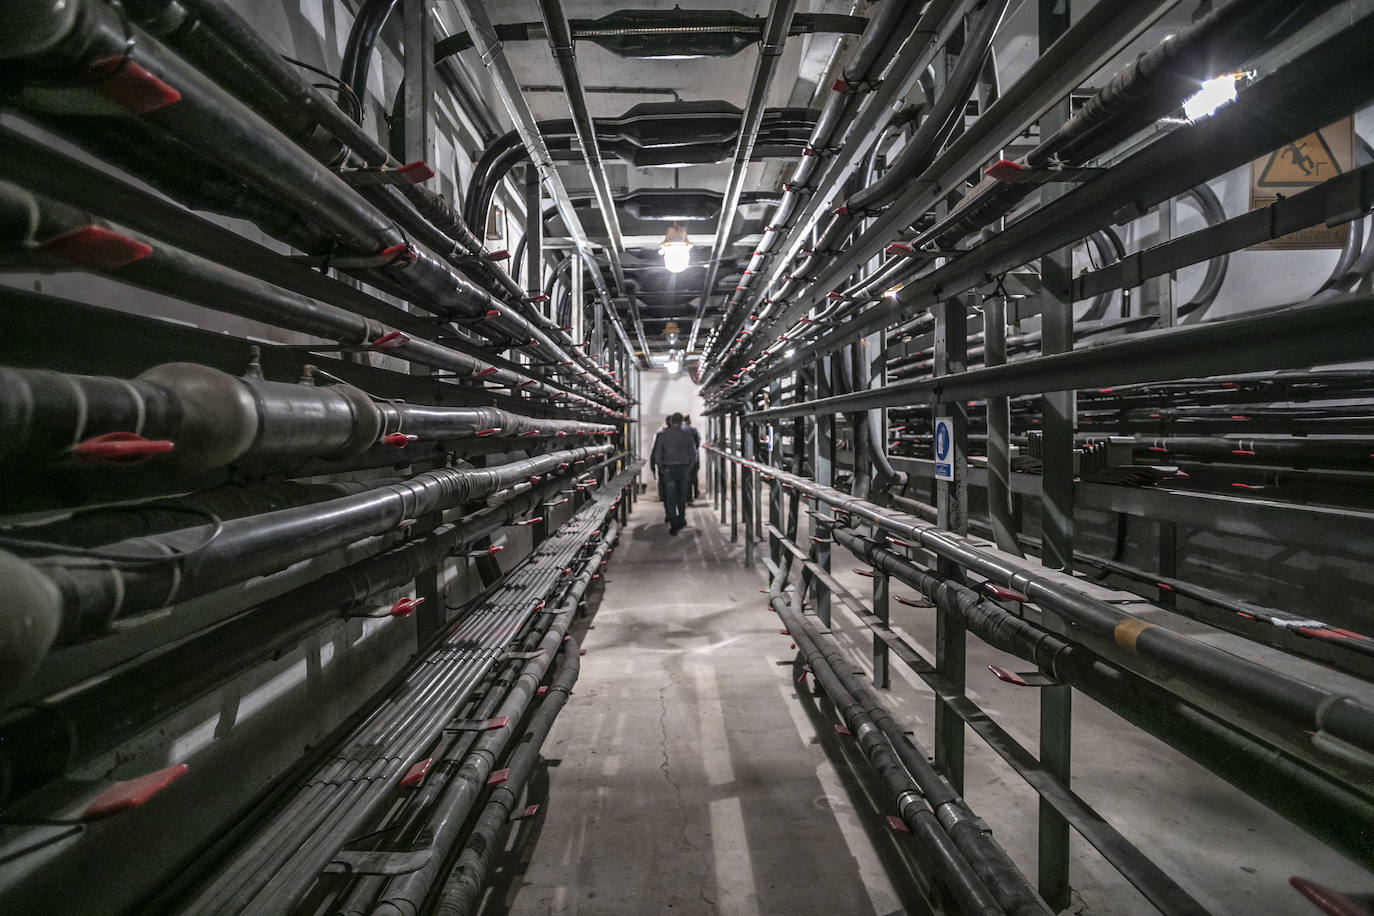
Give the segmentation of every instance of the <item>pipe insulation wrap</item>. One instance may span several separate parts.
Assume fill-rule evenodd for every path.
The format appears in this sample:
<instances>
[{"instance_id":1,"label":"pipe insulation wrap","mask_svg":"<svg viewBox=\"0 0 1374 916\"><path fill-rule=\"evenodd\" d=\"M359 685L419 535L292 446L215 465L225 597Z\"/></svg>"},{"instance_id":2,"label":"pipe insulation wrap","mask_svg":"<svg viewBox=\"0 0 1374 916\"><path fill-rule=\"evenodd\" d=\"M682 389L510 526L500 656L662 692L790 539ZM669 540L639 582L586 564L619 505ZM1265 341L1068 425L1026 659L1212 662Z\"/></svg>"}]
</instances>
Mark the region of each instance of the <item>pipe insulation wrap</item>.
<instances>
[{"instance_id":1,"label":"pipe insulation wrap","mask_svg":"<svg viewBox=\"0 0 1374 916\"><path fill-rule=\"evenodd\" d=\"M153 458L181 472L205 471L250 458L313 457L339 459L361 454L391 433L431 440L485 435L530 438L562 438L613 434L613 426L572 420L532 418L494 407L446 407L376 400L355 387L343 384L324 387L235 377L210 367L189 363L171 363L151 368L133 381L26 369L0 369L0 463L41 463L64 457L71 447L94 436L127 431L148 438L173 440L173 451Z\"/></svg>"}]
</instances>

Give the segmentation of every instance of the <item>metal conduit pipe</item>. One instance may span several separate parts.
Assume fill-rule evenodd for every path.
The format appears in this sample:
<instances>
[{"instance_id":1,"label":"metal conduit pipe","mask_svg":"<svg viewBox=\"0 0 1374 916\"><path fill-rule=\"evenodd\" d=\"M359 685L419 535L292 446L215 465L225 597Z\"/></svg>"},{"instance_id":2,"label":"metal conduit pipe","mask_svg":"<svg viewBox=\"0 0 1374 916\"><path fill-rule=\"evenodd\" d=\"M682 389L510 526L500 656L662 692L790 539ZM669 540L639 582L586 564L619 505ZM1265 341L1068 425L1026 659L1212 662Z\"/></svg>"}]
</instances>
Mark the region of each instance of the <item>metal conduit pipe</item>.
<instances>
[{"instance_id":1,"label":"metal conduit pipe","mask_svg":"<svg viewBox=\"0 0 1374 916\"><path fill-rule=\"evenodd\" d=\"M147 536L184 527L189 517L239 518L288 507L305 505L361 492L373 486L399 483L400 477L364 481L335 481L324 483L302 483L293 481L249 484L231 483L184 495L160 498L135 504L85 509L61 520L47 523L0 528L0 536L14 536L81 547L97 546L129 538ZM0 382L7 389L9 382Z\"/></svg>"},{"instance_id":2,"label":"metal conduit pipe","mask_svg":"<svg viewBox=\"0 0 1374 916\"><path fill-rule=\"evenodd\" d=\"M837 527L835 539L862 560L923 593L989 645L1030 661L1064 684L1068 684L1183 753L1349 857L1367 865L1374 860L1366 840L1368 825L1374 822L1374 802L1366 786L1351 785L1322 772L1280 748L1241 731L1195 705L1086 648L1004 609L995 601L953 581L942 578L853 531Z\"/></svg>"},{"instance_id":3,"label":"metal conduit pipe","mask_svg":"<svg viewBox=\"0 0 1374 916\"><path fill-rule=\"evenodd\" d=\"M140 20L200 68L332 168L345 158L349 167L384 175L397 172L401 164L261 37L257 30L220 0L187 0L175 4L162 0L139 0ZM468 255L480 259L484 246L438 194L408 180L361 183L357 191L401 223L402 227L444 253L456 243ZM517 284L494 263L480 260L464 264L455 258L454 263L478 277L483 285L517 302L522 294ZM368 9L360 11L361 28L369 27Z\"/></svg>"},{"instance_id":4,"label":"metal conduit pipe","mask_svg":"<svg viewBox=\"0 0 1374 916\"><path fill-rule=\"evenodd\" d=\"M465 546L485 537L552 500L575 474L565 471L536 485L518 484L494 503L383 553L303 585L177 645L162 648L94 684L9 712L0 727L0 805L6 805L82 764L114 748L130 734L152 727L262 658L294 644L328 620L366 607ZM617 459L607 458L587 470L606 466ZM0 689L0 705L9 693Z\"/></svg>"},{"instance_id":5,"label":"metal conduit pipe","mask_svg":"<svg viewBox=\"0 0 1374 916\"><path fill-rule=\"evenodd\" d=\"M576 61L572 32L560 0L539 0L539 9L548 38L549 46L559 73L571 112L578 143L589 175L608 239L606 251L617 288L623 291L625 287L624 271L620 256L625 246L614 201Z\"/></svg>"},{"instance_id":6,"label":"metal conduit pipe","mask_svg":"<svg viewBox=\"0 0 1374 916\"><path fill-rule=\"evenodd\" d=\"M610 407L545 382L427 340L413 339L384 325L335 306L306 297L150 238L114 230L80 211L31 194L11 184L0 182L0 248L21 250L48 263L101 272L140 286L233 314L360 348L382 343L379 352L517 389L553 400L567 399L571 405L617 415Z\"/></svg>"},{"instance_id":7,"label":"metal conduit pipe","mask_svg":"<svg viewBox=\"0 0 1374 916\"><path fill-rule=\"evenodd\" d=\"M564 644L552 682L516 749L507 762L507 779L493 790L459 857L445 880L433 911L436 916L467 916L476 910L486 885L492 858L497 851L498 838L507 825L523 790L538 762L542 746L571 693L580 672L579 645L574 638Z\"/></svg>"},{"instance_id":8,"label":"metal conduit pipe","mask_svg":"<svg viewBox=\"0 0 1374 916\"><path fill-rule=\"evenodd\" d=\"M72 0L77 12L61 41L45 50L27 48L11 56L10 62L27 75L85 74L71 83L73 92L94 93L138 90L140 105L129 113L195 147L216 154L228 147L241 151L234 164L243 178L259 191L305 212L350 250L372 256L406 241L389 219L359 197L328 168L302 154L298 146L223 89L175 55L138 26L121 18L114 8L97 0ZM43 114L43 106L20 86L16 100L19 106ZM24 2L9 0L0 10L7 17ZM137 71L123 66L131 58L138 62ZM137 87L124 85L132 78Z\"/></svg>"},{"instance_id":9,"label":"metal conduit pipe","mask_svg":"<svg viewBox=\"0 0 1374 916\"><path fill-rule=\"evenodd\" d=\"M475 802L510 740L513 729L500 729L483 735L453 778L449 789L433 810L425 829L417 840L417 846L441 851L418 870L393 879L372 911L372 916L414 916L441 876L442 852L452 848ZM538 650L540 654L526 665L498 712L517 722L522 717L550 665L564 644L568 626L606 548L618 538L620 524L612 522L592 559L586 564L558 609Z\"/></svg>"},{"instance_id":10,"label":"metal conduit pipe","mask_svg":"<svg viewBox=\"0 0 1374 916\"><path fill-rule=\"evenodd\" d=\"M874 15L844 69L844 91L833 93L827 100L807 146L812 155L802 155L771 218L771 232L766 230L740 284L748 290L770 260L777 260L765 282L746 298L736 295L727 299L726 314L706 343L704 364L723 347L730 347L748 315L749 306L767 293L784 264L796 254L832 193L859 164L870 141L875 141L891 115L887 107L915 72L923 71L933 47L933 38L953 20L954 0L935 0L925 6L889 0ZM856 137L825 169L818 182L812 179L820 167L820 157L846 129ZM873 92L851 92L847 90L875 84L880 75L887 89L880 85ZM785 226L788 230L784 240L780 231ZM802 206L800 215L792 212ZM708 383L715 372L707 374Z\"/></svg>"},{"instance_id":11,"label":"metal conduit pipe","mask_svg":"<svg viewBox=\"0 0 1374 916\"><path fill-rule=\"evenodd\" d=\"M740 198L767 99L796 7L796 0L772 0L749 92L743 112L731 170L723 198L719 219L702 289L689 334L685 352L694 350L702 319L714 295L717 273L729 243Z\"/></svg>"},{"instance_id":12,"label":"metal conduit pipe","mask_svg":"<svg viewBox=\"0 0 1374 916\"><path fill-rule=\"evenodd\" d=\"M430 289L454 287L471 298L470 284L423 252L411 248L389 217L373 208L325 168L292 151L290 141L146 35L136 47L140 65L148 64L151 54L159 68L152 72L181 97L143 114L140 121L170 131L177 142L188 141L215 156L225 138L243 135L243 143L257 152L235 159L236 168L251 164L246 176L274 201L284 200L364 255L405 245L415 271L401 273L400 280L412 300L416 298L415 281L428 277ZM523 293L516 283L483 258L482 245L439 196L404 181L361 187L361 194L372 196L409 231L459 265L491 280L521 307ZM398 164L272 50L234 13L212 0L191 4L199 16L212 23L217 35L229 35L235 48L297 104L286 109L296 118L303 107L341 133L370 168L394 169ZM604 385L614 381L603 369L575 354L573 358ZM107 15L96 30L105 45L117 39L122 53L123 31L113 38ZM371 227L376 244L338 230L344 226ZM176 36L205 35L206 28L177 30ZM202 65L223 60L225 55L200 54ZM560 350L546 354L555 361L565 362ZM76 53L92 56L89 48Z\"/></svg>"},{"instance_id":13,"label":"metal conduit pipe","mask_svg":"<svg viewBox=\"0 0 1374 916\"><path fill-rule=\"evenodd\" d=\"M571 39L592 42L619 56L643 59L670 59L731 56L764 39L767 21L732 10L685 10L675 7L670 10L620 10L595 20L575 19L569 21ZM864 17L835 14L803 14L795 15L789 36L819 33L860 34L868 21ZM547 23L497 24L495 33L503 41L535 40L547 31ZM440 39L435 46L435 62L473 47L472 37L463 31Z\"/></svg>"},{"instance_id":14,"label":"metal conduit pipe","mask_svg":"<svg viewBox=\"0 0 1374 916\"><path fill-rule=\"evenodd\" d=\"M103 377L79 376L42 370L0 368L0 463L45 463L82 454L82 443L113 433L129 433L146 438L172 441L165 462L181 471L204 471L251 458L315 457L340 459L360 453L380 443L402 448L412 440L429 441L476 436L560 438L614 434L615 426L570 420L534 418L493 407L441 407L378 400L347 384L320 387L234 376L209 367L188 363L168 363L150 369L132 381Z\"/></svg>"},{"instance_id":15,"label":"metal conduit pipe","mask_svg":"<svg viewBox=\"0 0 1374 916\"><path fill-rule=\"evenodd\" d=\"M913 215L908 206L903 203L890 212L891 218L885 221L881 220L867 231L857 240L841 263L837 262L820 280L816 288L822 290L840 276L852 270L852 266L874 253L889 241L898 225L897 220L904 220L909 223ZM1251 5L1251 11L1240 11L1240 7L1246 4L1228 4L1224 11L1234 19L1238 11L1248 15L1252 13L1261 21L1267 16L1269 21L1255 28L1255 21L1242 16L1240 21L1243 26L1250 29L1249 37L1236 42L1233 46L1244 52L1254 46L1243 42L1253 42L1255 34L1268 34L1267 26L1273 26L1276 16L1293 16L1285 20L1288 28L1293 28L1321 10L1303 3L1296 9L1290 4L1277 4L1284 10L1278 10L1274 4ZM1005 214L1008 207L998 202L986 208L979 207L976 215L972 214L973 207L967 208L971 216L960 225L958 232L960 237L985 225ZM1192 74L1195 82L1214 76L1216 71L1228 65L1221 57L1200 54L1194 62L1198 65L1200 75ZM1113 117L1123 122L1139 114L1151 122L1169 109L1144 115L1134 103L1123 103L1112 110ZM1028 190L1026 185L1002 185L989 197L996 198L1000 196L1020 200ZM1015 109L1021 103L1019 96L1024 94L1014 87L995 108ZM1217 29L1219 10L1200 23L1198 27ZM754 357L757 345L742 352L741 358L746 359ZM1172 99L1169 107L1176 106L1179 100L1192 90L1188 90ZM1095 25L1095 30L1106 36L1108 32ZM985 132L981 128L976 132L977 138L981 138ZM997 118L989 118L988 125L997 124ZM797 314L794 309L786 314L789 318ZM1084 25L1093 17L1089 16L1084 18ZM963 148L969 143L962 143L960 152L962 156ZM963 219L965 214L960 213L957 218ZM1227 25L1235 24L1230 20L1226 20ZM966 169L958 174L966 174Z\"/></svg>"},{"instance_id":16,"label":"metal conduit pipe","mask_svg":"<svg viewBox=\"0 0 1374 916\"><path fill-rule=\"evenodd\" d=\"M820 636L801 613L779 594L771 597L770 606L777 612L824 693L828 697L895 802L901 818L925 851L939 879L959 904L961 912L989 916L1001 914L1049 914L1049 909L1023 900L1012 910L1004 909L996 887L990 887L954 841L938 814L922 800L925 787L904 767L891 742L874 717L888 722L890 715L880 706L869 708L855 697L856 683L843 662L819 648ZM965 822L961 834L973 829L981 834L981 821ZM946 809L946 813L962 819L964 811ZM939 776L929 788L938 793Z\"/></svg>"},{"instance_id":17,"label":"metal conduit pipe","mask_svg":"<svg viewBox=\"0 0 1374 916\"><path fill-rule=\"evenodd\" d=\"M532 477L541 477L570 465L614 452L610 444L559 451L486 469L446 469L424 472L405 482L309 506L284 509L257 516L183 528L166 534L122 540L101 553L119 560L93 564L80 556L42 553L27 561L59 589L63 624L59 639L65 642L99 636L117 619L161 608L247 578L286 568L293 563L366 537L395 530L401 523L493 493Z\"/></svg>"},{"instance_id":18,"label":"metal conduit pipe","mask_svg":"<svg viewBox=\"0 0 1374 916\"><path fill-rule=\"evenodd\" d=\"M871 307L859 321L850 321L838 336L859 334L889 319L895 311L923 308L931 286L940 285L943 299L969 288L953 277L975 272L979 281L1079 237L1108 219L1097 214L1108 207L1097 199L1104 194L1132 193L1152 202L1181 193L1212 173L1207 171L1228 150L1238 157L1247 150L1267 148L1285 138L1298 124L1280 129L1262 113L1284 103L1278 97L1298 92L1302 85L1335 81L1354 98L1369 93L1356 63L1354 29L1330 39L1321 52L1309 52L1284 65L1282 72L1290 77L1261 80L1203 124L1179 128L1114 167L1110 193L1106 184L1091 181L1009 225L1004 231L906 287L894 302ZM1023 190L1025 185L993 183L994 190L968 199L969 203L915 241L921 245L948 232L967 234L1006 214L999 195ZM896 225L884 215L830 266L830 273L851 269L859 255L874 252ZM1183 161L1209 163L1206 168L1178 171L1158 168L1151 160L1175 156L1181 147L1208 148L1207 154L1190 153ZM1305 117L1299 124L1318 123L1334 109L1327 110L1293 109ZM1311 6L1279 10L1265 6L1276 17L1315 15ZM944 173L917 184L917 188L938 187ZM778 370L761 370L749 384L756 385ZM799 357L806 358L814 342L797 347ZM911 211L898 208L904 220ZM1060 211L1075 210L1071 217Z\"/></svg>"},{"instance_id":19,"label":"metal conduit pipe","mask_svg":"<svg viewBox=\"0 0 1374 916\"><path fill-rule=\"evenodd\" d=\"M484 746L475 733L468 733L452 743L434 762L429 775L407 807L403 819L389 826L409 848L430 848L434 867L413 887L400 889L397 896L416 895L416 904L431 895L458 835L446 824L441 825L445 834L442 841L435 834L435 806L455 803L469 807L475 802L467 782L485 766L488 775L503 751L498 749L493 760L490 746ZM576 658L580 650L567 632L572 610L576 608L618 537L618 524L612 521L610 536L599 541L589 557L577 560L579 571L552 603L560 609L552 614L538 614L520 645L521 650L539 651L555 633L554 627L563 630L561 659ZM534 676L539 664L533 661L497 678L496 685L502 689L490 691L472 713L478 719L498 716L512 699L519 703L519 696L512 697L511 686L518 685L523 674ZM388 882L388 878L368 876L358 881L336 908L340 916L376 914L376 901ZM551 686L541 701L527 698L518 715L507 712L513 724L520 721L536 701L541 712L555 692ZM507 761L507 776L503 786L513 784L514 760ZM511 758L519 755L529 737L529 728ZM458 813L459 826L467 818ZM455 800L453 792L463 797Z\"/></svg>"},{"instance_id":20,"label":"metal conduit pipe","mask_svg":"<svg viewBox=\"0 0 1374 916\"><path fill-rule=\"evenodd\" d=\"M443 330L428 319L421 318L332 277L283 258L275 252L150 193L145 192L85 163L42 145L6 127L0 126L0 154L17 173L23 173L29 189L52 199L121 223L152 237L172 241L190 253L311 298L339 306L358 315L380 321L414 339L433 339ZM448 337L447 347L484 361L490 358L473 344ZM561 383L554 387L573 393Z\"/></svg>"},{"instance_id":21,"label":"metal conduit pipe","mask_svg":"<svg viewBox=\"0 0 1374 916\"><path fill-rule=\"evenodd\" d=\"M1028 600L1054 612L1090 634L1116 642L1130 652L1199 687L1245 705L1259 704L1297 729L1312 733L1318 750L1324 742L1345 743L1366 754L1374 752L1374 709L1353 697L1343 696L1135 617L1064 582L1043 575L1041 569L1021 559L985 549L960 536L826 486L742 458L709 445L705 448L743 466L778 477L808 496L835 507L932 552L988 580L1026 595Z\"/></svg>"},{"instance_id":22,"label":"metal conduit pipe","mask_svg":"<svg viewBox=\"0 0 1374 916\"><path fill-rule=\"evenodd\" d=\"M256 911L269 904L276 911L297 904L344 842L364 828L390 797L407 763L435 745L448 719L469 703L475 689L498 664L499 649L528 647L524 633L533 637L551 617L550 627L499 710L518 722L525 704L563 640L556 628L566 624L578 602L560 606L561 614L541 614L536 602L566 594L579 583L566 584L549 564L578 565L589 541L600 536L612 503L604 493L538 549L517 580L502 587L484 606L486 612L467 615L452 628L429 655L369 719L355 731L275 815L273 820L185 910L192 913ZM514 728L505 726L483 733L476 765L488 767Z\"/></svg>"}]
</instances>

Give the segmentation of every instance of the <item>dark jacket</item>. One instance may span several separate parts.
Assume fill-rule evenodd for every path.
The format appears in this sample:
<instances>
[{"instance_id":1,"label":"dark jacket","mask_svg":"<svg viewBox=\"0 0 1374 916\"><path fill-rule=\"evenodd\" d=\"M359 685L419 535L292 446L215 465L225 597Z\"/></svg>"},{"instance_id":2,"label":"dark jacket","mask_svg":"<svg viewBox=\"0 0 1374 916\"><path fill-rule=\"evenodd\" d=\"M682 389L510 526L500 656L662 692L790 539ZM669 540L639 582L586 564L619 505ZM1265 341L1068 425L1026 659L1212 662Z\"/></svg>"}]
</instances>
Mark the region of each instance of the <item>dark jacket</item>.
<instances>
[{"instance_id":1,"label":"dark jacket","mask_svg":"<svg viewBox=\"0 0 1374 916\"><path fill-rule=\"evenodd\" d=\"M701 438L699 432L693 427L686 423L683 423L681 428L689 432L693 439L696 446L699 447L701 443Z\"/></svg>"},{"instance_id":2,"label":"dark jacket","mask_svg":"<svg viewBox=\"0 0 1374 916\"><path fill-rule=\"evenodd\" d=\"M689 466L697 463L697 451L695 441L691 433L679 426L662 429L656 436L650 459L651 468L670 466Z\"/></svg>"}]
</instances>

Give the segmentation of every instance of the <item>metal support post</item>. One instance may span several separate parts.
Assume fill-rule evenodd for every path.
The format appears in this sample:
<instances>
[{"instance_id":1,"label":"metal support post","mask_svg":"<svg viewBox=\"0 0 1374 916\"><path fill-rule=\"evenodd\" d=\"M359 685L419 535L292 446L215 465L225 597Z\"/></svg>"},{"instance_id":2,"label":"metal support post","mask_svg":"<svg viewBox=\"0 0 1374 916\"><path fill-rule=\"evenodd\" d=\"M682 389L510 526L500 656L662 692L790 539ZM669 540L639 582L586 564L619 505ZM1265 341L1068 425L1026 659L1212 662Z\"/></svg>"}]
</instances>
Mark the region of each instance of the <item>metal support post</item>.
<instances>
[{"instance_id":1,"label":"metal support post","mask_svg":"<svg viewBox=\"0 0 1374 916\"><path fill-rule=\"evenodd\" d=\"M889 650L887 642L875 632L872 639L873 644L872 659L873 682L877 687L888 688L890 684ZM889 603L890 581L888 575L874 568L872 595L873 613L885 627L888 623L890 610Z\"/></svg>"},{"instance_id":2,"label":"metal support post","mask_svg":"<svg viewBox=\"0 0 1374 916\"><path fill-rule=\"evenodd\" d=\"M988 478L987 495L990 521L995 542L1000 549L1020 556L1024 555L1019 545L1017 529L1013 522L1013 512L1010 483L1010 399L1006 396L995 396L987 399L987 458ZM983 304L984 360L985 366L1005 365L1007 358L1006 299L999 294L986 299Z\"/></svg>"},{"instance_id":3,"label":"metal support post","mask_svg":"<svg viewBox=\"0 0 1374 916\"><path fill-rule=\"evenodd\" d=\"M754 551L756 538L754 517L757 512L758 501L757 476L751 469L744 469L742 476L741 497L745 539L745 565L752 567L754 560ZM755 455L756 425L745 422L739 427L743 435L740 441L742 456L751 461Z\"/></svg>"},{"instance_id":4,"label":"metal support post","mask_svg":"<svg viewBox=\"0 0 1374 916\"><path fill-rule=\"evenodd\" d=\"M964 401L939 401L934 406L935 417L951 420L952 434L950 460L953 470L953 481L937 481L936 498L939 526L961 535L967 533L967 409ZM966 368L968 331L967 304L962 298L954 298L945 302L935 310L934 373L939 376L962 372ZM965 728L962 719L942 700L937 700L935 714L935 760L957 791L963 792ZM965 687L966 665L966 633L961 623L937 604L936 617L936 663L940 671L961 695ZM955 563L941 559L936 568L943 577L962 582L963 572Z\"/></svg>"},{"instance_id":5,"label":"metal support post","mask_svg":"<svg viewBox=\"0 0 1374 916\"><path fill-rule=\"evenodd\" d=\"M835 459L834 413L816 413L815 420L812 460L814 478L817 483L826 486L833 485L833 470ZM810 528L813 538L813 555L817 564L829 574L831 567L831 550L832 526L820 520L823 503L812 499L813 516ZM833 392L832 361L835 357L820 357L815 363L816 383L815 398L829 397ZM814 583L817 617L828 628L831 622L831 595L824 583L818 579Z\"/></svg>"},{"instance_id":6,"label":"metal support post","mask_svg":"<svg viewBox=\"0 0 1374 916\"><path fill-rule=\"evenodd\" d=\"M542 189L538 171L530 164L524 168L524 201L526 209L525 230L526 256L526 290L529 296L536 297L543 294L543 257L542 253L543 225L541 201ZM550 299L541 304L541 311L551 316L553 305Z\"/></svg>"},{"instance_id":7,"label":"metal support post","mask_svg":"<svg viewBox=\"0 0 1374 916\"><path fill-rule=\"evenodd\" d=\"M403 69L405 78L403 107L404 123L404 150L406 162L430 161L431 121L429 115L431 92L430 79L433 72L433 41L431 34L429 11L430 0L404 0L402 7L404 49Z\"/></svg>"},{"instance_id":8,"label":"metal support post","mask_svg":"<svg viewBox=\"0 0 1374 916\"><path fill-rule=\"evenodd\" d=\"M739 506L738 467L735 462L730 462L729 469L728 489L730 506L731 543L738 543ZM726 447L733 450L739 448L739 415L731 413L729 417L728 433L726 437Z\"/></svg>"},{"instance_id":9,"label":"metal support post","mask_svg":"<svg viewBox=\"0 0 1374 916\"><path fill-rule=\"evenodd\" d=\"M1042 491L1043 565L1068 571L1072 570L1073 546L1075 391L1045 392L1042 401ZM1042 294L1042 351L1045 355L1073 350L1072 275L1072 249L1059 249L1041 260ZM1054 911L1060 911L1069 905L1070 838L1068 821L1043 799L1039 802L1038 891ZM1040 755L1042 767L1069 786L1072 725L1070 687L1049 687L1041 689ZM1044 50L1069 27L1069 0L1040 0L1039 11L1040 46ZM1069 103L1066 98L1047 113L1040 121L1041 136L1049 136L1069 119ZM1064 185L1051 183L1042 190L1042 198L1046 203L1064 194Z\"/></svg>"}]
</instances>

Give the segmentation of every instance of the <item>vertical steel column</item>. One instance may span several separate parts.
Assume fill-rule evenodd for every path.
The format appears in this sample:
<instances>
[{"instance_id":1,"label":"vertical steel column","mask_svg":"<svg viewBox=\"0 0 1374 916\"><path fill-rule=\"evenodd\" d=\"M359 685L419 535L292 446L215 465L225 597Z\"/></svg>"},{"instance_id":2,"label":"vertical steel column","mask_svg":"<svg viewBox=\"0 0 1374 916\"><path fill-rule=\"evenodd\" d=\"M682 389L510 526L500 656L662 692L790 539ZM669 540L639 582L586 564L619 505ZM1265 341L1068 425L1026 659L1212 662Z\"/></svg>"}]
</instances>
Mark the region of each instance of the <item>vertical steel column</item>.
<instances>
[{"instance_id":1,"label":"vertical steel column","mask_svg":"<svg viewBox=\"0 0 1374 916\"><path fill-rule=\"evenodd\" d=\"M432 158L430 151L432 125L429 118L430 90L430 78L433 71L433 40L431 34L429 11L430 0L404 0L402 7L404 50L403 66L405 79L403 105L405 162L428 161Z\"/></svg>"},{"instance_id":2,"label":"vertical steel column","mask_svg":"<svg viewBox=\"0 0 1374 916\"><path fill-rule=\"evenodd\" d=\"M967 408L962 401L937 401L933 406L934 416L951 419L953 428L952 455L954 481L937 481L936 494L939 526L958 534L967 534ZM962 372L966 368L968 331L967 306L963 299L955 298L942 303L935 308L934 355L934 375L939 376ZM937 699L935 714L935 761L958 792L962 793L964 782L964 727L962 719L942 700ZM960 694L964 692L966 672L966 633L961 623L936 603L936 666ZM936 568L943 577L962 581L962 571L955 563L940 559Z\"/></svg>"},{"instance_id":3,"label":"vertical steel column","mask_svg":"<svg viewBox=\"0 0 1374 916\"><path fill-rule=\"evenodd\" d=\"M1010 397L996 396L987 399L987 495L990 521L995 542L1000 549L1019 556L1024 556L1019 544L1017 531L1014 524L1010 484ZM998 293L983 302L984 364L988 367L1003 365L1007 362L1006 331L1006 299Z\"/></svg>"},{"instance_id":4,"label":"vertical steel column","mask_svg":"<svg viewBox=\"0 0 1374 916\"><path fill-rule=\"evenodd\" d=\"M872 659L873 681L876 687L885 688L890 687L890 670L888 645L876 632L872 639ZM872 603L874 614L885 627L889 622L889 606L890 580L886 574L876 568L873 571Z\"/></svg>"},{"instance_id":5,"label":"vertical steel column","mask_svg":"<svg viewBox=\"0 0 1374 916\"><path fill-rule=\"evenodd\" d=\"M1042 399L1043 447L1042 451L1043 565L1071 571L1073 554L1075 391L1046 392ZM1062 249L1041 259L1042 293L1042 353L1047 355L1072 350L1072 249ZM1056 912L1069 906L1069 823L1042 798L1039 804L1038 891ZM1072 688L1057 685L1040 690L1040 757L1042 766L1068 786L1071 760ZM1042 52L1068 29L1070 22L1069 0L1039 0L1040 47ZM1049 136L1069 119L1069 102L1066 98L1047 113L1040 121L1041 136ZM1042 189L1042 200L1048 201L1063 195L1065 186L1051 183Z\"/></svg>"},{"instance_id":6,"label":"vertical steel column","mask_svg":"<svg viewBox=\"0 0 1374 916\"><path fill-rule=\"evenodd\" d=\"M531 164L524 168L524 201L526 208L525 233L526 253L526 292L532 298L543 295L543 256L542 252L543 230L542 208L541 204L542 188L538 172ZM553 305L550 299L542 303L541 310L547 315L551 314Z\"/></svg>"},{"instance_id":7,"label":"vertical steel column","mask_svg":"<svg viewBox=\"0 0 1374 916\"><path fill-rule=\"evenodd\" d=\"M574 258L569 271L571 336L574 346L585 338L585 308L584 275L585 266L582 260Z\"/></svg>"},{"instance_id":8,"label":"vertical steel column","mask_svg":"<svg viewBox=\"0 0 1374 916\"><path fill-rule=\"evenodd\" d=\"M783 497L783 489L779 480L774 476L770 482L769 521L776 531L785 531L785 511ZM780 432L770 423L767 427L768 432L767 445L768 463L775 467L781 466ZM783 549L777 535L769 534L769 557L776 569L781 563ZM770 404L780 403L781 382L775 379L770 385Z\"/></svg>"},{"instance_id":9,"label":"vertical steel column","mask_svg":"<svg viewBox=\"0 0 1374 916\"><path fill-rule=\"evenodd\" d=\"M728 489L730 505L731 543L738 543L739 513L739 485L738 465L734 462L730 462L729 469ZM727 447L738 452L739 448L739 415L732 413L729 417L729 427L726 437Z\"/></svg>"},{"instance_id":10,"label":"vertical steel column","mask_svg":"<svg viewBox=\"0 0 1374 916\"><path fill-rule=\"evenodd\" d=\"M823 412L815 415L812 463L814 480L819 484L830 487L833 483L833 470L835 458L834 423L834 412ZM832 526L822 520L822 502L812 499L813 516L810 528L813 538L815 562L828 573L831 568L831 552ZM833 359L843 358L843 354L818 358L815 365L816 381L815 398L824 398L833 394ZM816 615L828 629L831 622L831 596L825 584L818 579L813 583L816 599Z\"/></svg>"},{"instance_id":11,"label":"vertical steel column","mask_svg":"<svg viewBox=\"0 0 1374 916\"><path fill-rule=\"evenodd\" d=\"M746 467L742 473L740 497L742 504L745 540L745 565L752 567L754 562L754 553L756 537L754 520L758 505L757 474ZM740 430L743 434L740 441L742 456L752 460L755 456L755 447L756 425L742 420Z\"/></svg>"}]
</instances>

